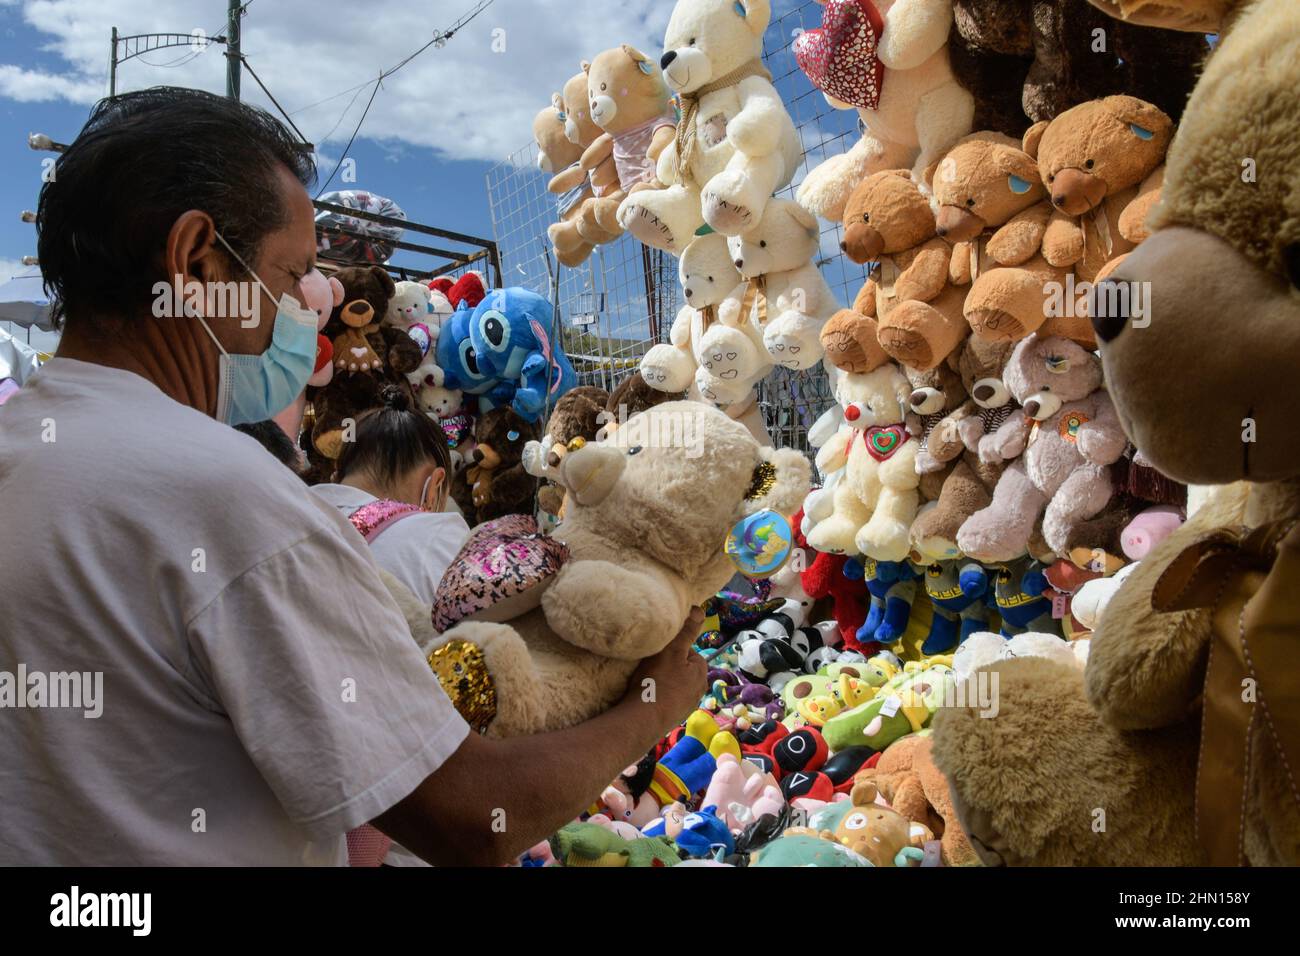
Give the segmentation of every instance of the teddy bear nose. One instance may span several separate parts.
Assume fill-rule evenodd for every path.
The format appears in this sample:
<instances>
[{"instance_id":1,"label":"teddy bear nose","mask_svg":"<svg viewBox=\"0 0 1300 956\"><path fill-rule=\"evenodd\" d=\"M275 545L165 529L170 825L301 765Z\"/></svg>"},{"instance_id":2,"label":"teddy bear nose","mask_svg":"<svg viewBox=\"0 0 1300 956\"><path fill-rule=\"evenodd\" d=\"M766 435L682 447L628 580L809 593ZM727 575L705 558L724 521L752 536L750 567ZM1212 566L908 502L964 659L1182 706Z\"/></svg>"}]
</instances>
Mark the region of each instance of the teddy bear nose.
<instances>
[{"instance_id":1,"label":"teddy bear nose","mask_svg":"<svg viewBox=\"0 0 1300 956\"><path fill-rule=\"evenodd\" d=\"M972 394L975 399L982 401L988 400L992 397L994 390L992 386L987 384L979 384L974 389Z\"/></svg>"},{"instance_id":2,"label":"teddy bear nose","mask_svg":"<svg viewBox=\"0 0 1300 956\"><path fill-rule=\"evenodd\" d=\"M1088 308L1092 324L1099 340L1104 343L1114 340L1122 333L1128 322L1127 296L1119 294L1124 291L1119 283L1107 278L1094 287L1088 299Z\"/></svg>"},{"instance_id":3,"label":"teddy bear nose","mask_svg":"<svg viewBox=\"0 0 1300 956\"><path fill-rule=\"evenodd\" d=\"M676 59L678 53L674 50L670 50L662 55L660 62L661 69L667 69L670 64Z\"/></svg>"},{"instance_id":4,"label":"teddy bear nose","mask_svg":"<svg viewBox=\"0 0 1300 956\"><path fill-rule=\"evenodd\" d=\"M861 416L861 411L856 404L849 404L844 411L844 416L847 421L855 421Z\"/></svg>"},{"instance_id":5,"label":"teddy bear nose","mask_svg":"<svg viewBox=\"0 0 1300 956\"><path fill-rule=\"evenodd\" d=\"M690 299L693 293L691 288L685 287L683 291L686 298Z\"/></svg>"},{"instance_id":6,"label":"teddy bear nose","mask_svg":"<svg viewBox=\"0 0 1300 956\"><path fill-rule=\"evenodd\" d=\"M734 264L738 269L743 267L743 259L738 258L734 260Z\"/></svg>"},{"instance_id":7,"label":"teddy bear nose","mask_svg":"<svg viewBox=\"0 0 1300 956\"><path fill-rule=\"evenodd\" d=\"M1025 414L1031 418L1036 417L1040 409L1040 402L1036 399L1029 399L1023 407Z\"/></svg>"}]
</instances>

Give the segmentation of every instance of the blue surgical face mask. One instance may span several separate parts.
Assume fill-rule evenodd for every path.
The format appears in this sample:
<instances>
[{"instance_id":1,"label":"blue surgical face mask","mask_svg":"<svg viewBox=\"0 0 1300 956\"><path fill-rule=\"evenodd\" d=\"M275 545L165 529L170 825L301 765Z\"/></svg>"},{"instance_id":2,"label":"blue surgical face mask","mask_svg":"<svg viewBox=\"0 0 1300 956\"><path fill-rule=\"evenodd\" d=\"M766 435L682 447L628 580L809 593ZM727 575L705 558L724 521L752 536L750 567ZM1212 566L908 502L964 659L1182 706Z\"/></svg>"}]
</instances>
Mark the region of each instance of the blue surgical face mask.
<instances>
[{"instance_id":1,"label":"blue surgical face mask","mask_svg":"<svg viewBox=\"0 0 1300 956\"><path fill-rule=\"evenodd\" d=\"M202 316L196 316L220 351L218 394L215 417L229 425L249 424L269 419L292 404L303 390L314 370L317 348L317 314L303 306L286 292L278 301L271 343L262 354L230 354L220 343ZM257 282L270 298L274 299L266 285L230 246L218 232L216 237Z\"/></svg>"}]
</instances>

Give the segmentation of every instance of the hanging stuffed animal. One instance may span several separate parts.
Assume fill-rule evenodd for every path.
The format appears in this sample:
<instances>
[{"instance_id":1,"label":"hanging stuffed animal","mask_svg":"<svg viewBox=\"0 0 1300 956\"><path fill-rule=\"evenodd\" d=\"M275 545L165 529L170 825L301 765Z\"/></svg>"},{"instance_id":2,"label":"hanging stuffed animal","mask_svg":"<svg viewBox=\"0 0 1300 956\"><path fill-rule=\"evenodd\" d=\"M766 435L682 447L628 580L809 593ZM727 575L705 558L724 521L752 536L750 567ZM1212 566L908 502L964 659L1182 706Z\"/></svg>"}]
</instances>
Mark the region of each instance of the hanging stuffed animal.
<instances>
[{"instance_id":1,"label":"hanging stuffed animal","mask_svg":"<svg viewBox=\"0 0 1300 956\"><path fill-rule=\"evenodd\" d=\"M948 41L953 21L951 0L824 0L823 29L803 32L793 43L797 61L815 87L821 89L833 107L857 110L860 138L847 153L829 158L808 172L796 196L801 205L822 218L838 221L854 188L872 174L888 169L913 168L917 176L960 137L971 131L975 105L970 94L957 83L949 62Z\"/></svg>"},{"instance_id":2,"label":"hanging stuffed animal","mask_svg":"<svg viewBox=\"0 0 1300 956\"><path fill-rule=\"evenodd\" d=\"M668 22L660 64L669 87L678 94L682 109L673 147L661 153L656 176L668 189L636 191L618 209L618 222L645 244L678 254L704 224L727 236L742 234L760 222L771 194L789 184L803 155L799 137L761 59L763 35L771 17L771 0L678 0Z\"/></svg>"}]
</instances>

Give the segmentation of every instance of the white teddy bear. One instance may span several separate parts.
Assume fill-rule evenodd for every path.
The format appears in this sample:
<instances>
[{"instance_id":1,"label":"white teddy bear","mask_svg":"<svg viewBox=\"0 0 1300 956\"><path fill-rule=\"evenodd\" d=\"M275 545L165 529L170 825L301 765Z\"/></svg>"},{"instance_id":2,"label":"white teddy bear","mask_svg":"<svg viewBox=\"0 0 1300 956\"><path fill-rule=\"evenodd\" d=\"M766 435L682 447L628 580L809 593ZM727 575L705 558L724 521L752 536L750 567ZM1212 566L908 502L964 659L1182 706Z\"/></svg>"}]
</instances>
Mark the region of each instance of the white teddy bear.
<instances>
[{"instance_id":1,"label":"white teddy bear","mask_svg":"<svg viewBox=\"0 0 1300 956\"><path fill-rule=\"evenodd\" d=\"M416 323L428 321L431 290L422 283L404 280L396 283L395 291L389 302L383 323L395 328L406 330Z\"/></svg>"},{"instance_id":2,"label":"white teddy bear","mask_svg":"<svg viewBox=\"0 0 1300 956\"><path fill-rule=\"evenodd\" d=\"M819 246L819 232L815 219L794 201L776 198L768 204L757 226L743 235L728 238L728 249L744 282L731 292L718 309L722 325L701 343L704 354L716 354L722 344L726 355L736 350L738 356L711 370L714 375L726 379L729 372L738 371L741 377L770 362L795 370L809 369L825 355L819 337L823 326L839 306L812 259ZM741 338L725 330L752 325L764 354L748 354ZM765 315L760 314L759 295Z\"/></svg>"},{"instance_id":3,"label":"white teddy bear","mask_svg":"<svg viewBox=\"0 0 1300 956\"><path fill-rule=\"evenodd\" d=\"M682 254L679 264L679 279L686 303L679 311L670 329L669 342L654 345L641 360L640 371L647 384L657 390L676 394L688 390L694 381L701 354L700 343L707 330L718 321L717 307L741 280L733 264L726 237L713 233L692 240Z\"/></svg>"},{"instance_id":4,"label":"white teddy bear","mask_svg":"<svg viewBox=\"0 0 1300 956\"><path fill-rule=\"evenodd\" d=\"M952 0L874 0L885 24L875 50L885 69L877 109L858 108L860 139L847 153L826 160L808 173L796 195L803 207L828 220L839 221L851 191L867 176L886 169L912 168L917 181L926 167L938 161L959 138L971 132L975 106L971 94L957 83L950 66L947 43L953 20ZM827 97L831 105L844 110L854 107Z\"/></svg>"},{"instance_id":5,"label":"white teddy bear","mask_svg":"<svg viewBox=\"0 0 1300 956\"><path fill-rule=\"evenodd\" d=\"M993 632L976 632L961 642L954 654L952 666L958 683L968 680L980 667L1005 659L1016 657L1043 657L1082 668L1086 663L1090 640L1065 641L1057 635L1027 631L1007 639Z\"/></svg>"},{"instance_id":6,"label":"white teddy bear","mask_svg":"<svg viewBox=\"0 0 1300 956\"><path fill-rule=\"evenodd\" d=\"M763 35L771 17L771 0L678 0L668 22L660 64L669 87L681 97L683 115L675 143L660 154L656 175L667 189L638 191L622 201L617 214L619 223L644 243L679 255L703 222L724 235L739 235L759 221L771 193L789 183L802 157L802 143L761 59Z\"/></svg>"},{"instance_id":7,"label":"white teddy bear","mask_svg":"<svg viewBox=\"0 0 1300 956\"><path fill-rule=\"evenodd\" d=\"M902 561L909 553L908 533L918 507L918 476L914 467L920 443L906 431L905 420L910 384L898 365L889 362L868 373L844 373L835 384L836 399L844 411L845 425L817 452L816 465L823 475L843 467L844 473L833 488L831 512L812 527L806 541L816 550L839 554L864 554L877 560Z\"/></svg>"}]
</instances>

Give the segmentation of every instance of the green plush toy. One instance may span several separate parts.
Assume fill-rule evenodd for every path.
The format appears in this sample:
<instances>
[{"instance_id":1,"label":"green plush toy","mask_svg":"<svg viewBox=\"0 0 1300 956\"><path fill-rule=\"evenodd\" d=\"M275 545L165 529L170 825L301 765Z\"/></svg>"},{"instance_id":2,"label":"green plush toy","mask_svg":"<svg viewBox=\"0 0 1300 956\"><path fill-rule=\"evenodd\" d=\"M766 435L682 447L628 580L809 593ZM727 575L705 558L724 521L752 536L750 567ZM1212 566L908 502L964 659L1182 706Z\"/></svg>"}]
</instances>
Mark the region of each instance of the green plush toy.
<instances>
[{"instance_id":1,"label":"green plush toy","mask_svg":"<svg viewBox=\"0 0 1300 956\"><path fill-rule=\"evenodd\" d=\"M563 866L622 867L676 866L681 860L668 837L646 837L629 841L604 826L590 823L570 823L552 836L550 842L555 859Z\"/></svg>"},{"instance_id":2,"label":"green plush toy","mask_svg":"<svg viewBox=\"0 0 1300 956\"><path fill-rule=\"evenodd\" d=\"M755 852L748 866L769 868L782 867L871 867L872 863L862 856L837 842L815 836L797 834L778 838Z\"/></svg>"},{"instance_id":3,"label":"green plush toy","mask_svg":"<svg viewBox=\"0 0 1300 956\"><path fill-rule=\"evenodd\" d=\"M858 706L840 713L828 720L822 728L822 734L831 750L836 751L855 745L866 745L880 751L907 734L917 732L927 725L953 686L953 672L946 664L933 664L926 668L906 670L887 681L874 698Z\"/></svg>"}]
</instances>

